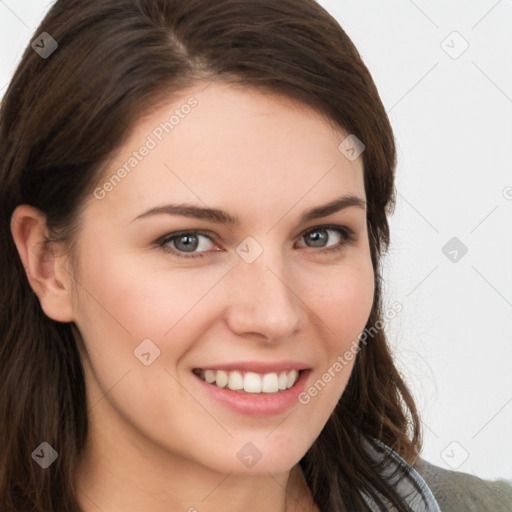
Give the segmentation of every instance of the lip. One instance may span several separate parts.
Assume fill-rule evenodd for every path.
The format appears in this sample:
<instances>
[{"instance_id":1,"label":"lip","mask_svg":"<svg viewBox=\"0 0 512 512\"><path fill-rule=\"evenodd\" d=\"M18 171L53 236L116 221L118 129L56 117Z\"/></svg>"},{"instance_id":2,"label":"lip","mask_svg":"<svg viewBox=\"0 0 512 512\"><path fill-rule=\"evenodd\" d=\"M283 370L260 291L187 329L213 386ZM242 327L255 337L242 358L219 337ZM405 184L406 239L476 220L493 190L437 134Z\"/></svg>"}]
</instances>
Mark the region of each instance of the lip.
<instances>
[{"instance_id":1,"label":"lip","mask_svg":"<svg viewBox=\"0 0 512 512\"><path fill-rule=\"evenodd\" d=\"M252 372L262 374L277 372L296 370L305 370L310 369L309 365L296 361L283 361L271 363L270 362L242 361L240 362L224 363L216 365L199 366L195 368L206 370L216 370L233 371L238 370L246 372Z\"/></svg>"},{"instance_id":2,"label":"lip","mask_svg":"<svg viewBox=\"0 0 512 512\"><path fill-rule=\"evenodd\" d=\"M220 388L203 380L192 372L191 373L194 380L198 385L202 393L206 395L207 400L237 413L247 416L269 416L281 414L293 407L299 404L298 396L305 390L307 380L311 372L311 369L302 369L296 382L291 388L272 394L260 393L262 394L242 393L224 388ZM284 371L287 369L300 369L296 366L288 366L264 365L264 371L260 373L269 373L275 371ZM204 367L200 369L227 369L230 365ZM248 365L248 371L255 371L256 366L252 365ZM232 368L243 370L240 364ZM273 369L269 370L270 366L272 368L280 368L277 370Z\"/></svg>"}]
</instances>

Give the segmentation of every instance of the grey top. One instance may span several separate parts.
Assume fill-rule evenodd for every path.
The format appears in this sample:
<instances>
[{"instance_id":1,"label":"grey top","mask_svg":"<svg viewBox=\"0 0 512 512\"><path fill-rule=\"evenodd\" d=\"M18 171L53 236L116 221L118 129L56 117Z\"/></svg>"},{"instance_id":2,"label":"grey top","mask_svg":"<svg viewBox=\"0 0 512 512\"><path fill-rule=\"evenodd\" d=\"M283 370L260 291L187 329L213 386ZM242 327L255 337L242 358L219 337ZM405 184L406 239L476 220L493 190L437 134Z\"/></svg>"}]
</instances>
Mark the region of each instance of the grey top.
<instances>
[{"instance_id":1,"label":"grey top","mask_svg":"<svg viewBox=\"0 0 512 512\"><path fill-rule=\"evenodd\" d=\"M512 485L504 480L488 481L466 473L447 470L434 465L420 458L413 467L389 447L374 438L377 445L390 454L395 463L384 469L383 474L390 482L394 484L410 508L410 512L512 512ZM367 503L371 512L383 512L382 508L377 505L371 498L363 493L363 497ZM374 454L376 460L380 460L383 454L374 449L369 443L365 443L370 453ZM401 474L393 474L397 467L404 467L406 471L406 478ZM389 503L384 512L396 510ZM387 503L386 499L381 496L382 502Z\"/></svg>"},{"instance_id":2,"label":"grey top","mask_svg":"<svg viewBox=\"0 0 512 512\"><path fill-rule=\"evenodd\" d=\"M447 470L434 465L420 458L414 467L423 477L435 496L442 512L512 512L512 483L502 479L491 481L482 479L467 473Z\"/></svg>"}]
</instances>

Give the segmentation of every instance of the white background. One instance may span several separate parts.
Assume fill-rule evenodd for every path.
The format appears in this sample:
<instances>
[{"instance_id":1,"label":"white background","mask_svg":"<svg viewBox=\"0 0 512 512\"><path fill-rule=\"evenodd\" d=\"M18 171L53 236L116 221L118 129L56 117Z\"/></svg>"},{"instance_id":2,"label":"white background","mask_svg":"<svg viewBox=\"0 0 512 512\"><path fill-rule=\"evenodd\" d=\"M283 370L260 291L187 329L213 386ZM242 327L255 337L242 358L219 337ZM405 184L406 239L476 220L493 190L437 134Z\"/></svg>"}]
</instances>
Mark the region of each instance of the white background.
<instances>
[{"instance_id":1,"label":"white background","mask_svg":"<svg viewBox=\"0 0 512 512\"><path fill-rule=\"evenodd\" d=\"M437 465L487 478L512 478L512 50L512 0L459 1L395 0L320 0L321 4L337 19L357 47L374 78L394 129L398 148L397 207L391 221L392 242L384 269L386 308L398 300L404 309L385 326L399 365L413 391L424 422L424 458ZM36 0L0 0L0 97L4 91L25 46L29 44L51 2ZM441 248L454 236L469 249L462 258L460 250L446 257Z\"/></svg>"}]
</instances>

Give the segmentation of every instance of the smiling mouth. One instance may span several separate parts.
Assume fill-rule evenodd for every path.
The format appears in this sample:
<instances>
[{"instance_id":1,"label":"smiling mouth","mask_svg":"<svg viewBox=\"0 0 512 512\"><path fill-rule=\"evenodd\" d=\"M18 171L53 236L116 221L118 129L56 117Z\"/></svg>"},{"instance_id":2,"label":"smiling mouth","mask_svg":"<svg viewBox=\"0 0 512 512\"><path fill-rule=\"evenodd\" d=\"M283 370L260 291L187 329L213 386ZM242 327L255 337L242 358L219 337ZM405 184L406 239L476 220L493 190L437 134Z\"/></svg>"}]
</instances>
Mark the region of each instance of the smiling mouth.
<instances>
[{"instance_id":1,"label":"smiling mouth","mask_svg":"<svg viewBox=\"0 0 512 512\"><path fill-rule=\"evenodd\" d=\"M202 380L219 388L226 389L243 393L264 394L274 394L292 388L297 381L302 370L293 370L277 372L273 372L262 374L253 372L216 370L205 370L197 368L192 372Z\"/></svg>"}]
</instances>

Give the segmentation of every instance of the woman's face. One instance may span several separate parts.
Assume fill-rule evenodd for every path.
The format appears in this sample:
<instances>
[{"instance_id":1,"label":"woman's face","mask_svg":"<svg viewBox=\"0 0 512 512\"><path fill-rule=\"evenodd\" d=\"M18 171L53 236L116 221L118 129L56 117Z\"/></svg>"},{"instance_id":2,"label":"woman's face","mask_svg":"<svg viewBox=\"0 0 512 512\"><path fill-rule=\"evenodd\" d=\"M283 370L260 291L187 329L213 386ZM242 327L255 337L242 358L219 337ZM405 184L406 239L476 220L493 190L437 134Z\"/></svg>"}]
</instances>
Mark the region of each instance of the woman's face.
<instances>
[{"instance_id":1,"label":"woman's face","mask_svg":"<svg viewBox=\"0 0 512 512\"><path fill-rule=\"evenodd\" d=\"M193 88L141 120L108 168L86 207L78 247L79 268L73 282L76 294L72 298L74 321L85 343L84 358L92 436L98 439L107 433L134 449L139 455L190 464L226 473L261 474L286 471L296 464L318 436L346 386L354 361L346 352L355 353L359 336L369 316L374 292L374 278L367 231L362 159L347 158L338 146L348 134L337 133L314 111L272 95L217 83ZM317 210L348 195L359 197L363 204L322 211ZM344 234L344 229L353 233L353 241Z\"/></svg>"}]
</instances>

